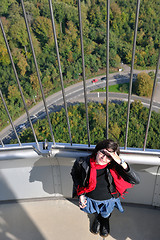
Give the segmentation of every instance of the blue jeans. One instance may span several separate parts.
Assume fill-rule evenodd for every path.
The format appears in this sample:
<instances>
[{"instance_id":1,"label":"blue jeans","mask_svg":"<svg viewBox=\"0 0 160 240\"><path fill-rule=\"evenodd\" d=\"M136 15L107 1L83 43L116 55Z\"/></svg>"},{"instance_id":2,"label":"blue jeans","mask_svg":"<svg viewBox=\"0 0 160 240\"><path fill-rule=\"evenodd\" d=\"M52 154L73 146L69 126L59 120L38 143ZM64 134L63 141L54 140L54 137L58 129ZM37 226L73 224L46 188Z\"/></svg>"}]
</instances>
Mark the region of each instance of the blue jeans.
<instances>
[{"instance_id":1,"label":"blue jeans","mask_svg":"<svg viewBox=\"0 0 160 240\"><path fill-rule=\"evenodd\" d=\"M85 208L81 209L83 211L90 214L95 213L101 214L102 217L105 218L109 217L110 213L111 214L115 207L121 212L123 212L124 211L119 198L112 198L107 200L103 200L101 201L92 199L88 197L86 197L87 202L87 206Z\"/></svg>"}]
</instances>

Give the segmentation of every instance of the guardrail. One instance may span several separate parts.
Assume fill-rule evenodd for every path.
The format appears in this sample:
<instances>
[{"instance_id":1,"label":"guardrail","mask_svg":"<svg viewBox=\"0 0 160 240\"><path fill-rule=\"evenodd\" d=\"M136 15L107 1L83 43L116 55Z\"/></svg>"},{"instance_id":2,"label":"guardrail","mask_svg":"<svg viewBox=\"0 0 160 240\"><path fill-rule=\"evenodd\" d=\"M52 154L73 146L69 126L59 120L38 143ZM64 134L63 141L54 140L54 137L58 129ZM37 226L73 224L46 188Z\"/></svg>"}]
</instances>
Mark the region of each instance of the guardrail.
<instances>
[{"instance_id":1,"label":"guardrail","mask_svg":"<svg viewBox=\"0 0 160 240\"><path fill-rule=\"evenodd\" d=\"M0 202L12 200L16 201L23 200L29 200L43 198L65 197L70 199L72 196L72 180L70 175L71 169L76 157L85 156L91 153L94 147L95 146L80 145L60 144L54 145L50 142L46 146L45 143L39 143L40 152L36 147L36 143L31 144L25 144L21 146L16 145L8 146L0 150L0 177L1 187ZM160 151L156 150L149 150L143 151L140 149L121 149L121 155L125 161L126 161L137 171L140 176L141 181L139 185L134 186L125 197L122 201L133 203L144 204L160 207Z\"/></svg>"}]
</instances>

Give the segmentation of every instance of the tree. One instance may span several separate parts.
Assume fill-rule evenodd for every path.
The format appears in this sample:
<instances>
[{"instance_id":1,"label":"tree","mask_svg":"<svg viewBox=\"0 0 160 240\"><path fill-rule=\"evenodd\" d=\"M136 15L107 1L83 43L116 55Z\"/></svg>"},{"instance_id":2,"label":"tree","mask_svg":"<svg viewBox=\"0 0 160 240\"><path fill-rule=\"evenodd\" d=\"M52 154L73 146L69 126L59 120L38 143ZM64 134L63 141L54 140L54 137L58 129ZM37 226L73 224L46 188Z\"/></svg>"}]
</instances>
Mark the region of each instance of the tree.
<instances>
[{"instance_id":1,"label":"tree","mask_svg":"<svg viewBox=\"0 0 160 240\"><path fill-rule=\"evenodd\" d=\"M1 115L0 120L0 130L3 126L4 128L4 122L7 123L8 119L8 115L7 114L3 103L1 97L0 98L0 117ZM5 100L6 102L6 99Z\"/></svg>"},{"instance_id":2,"label":"tree","mask_svg":"<svg viewBox=\"0 0 160 240\"><path fill-rule=\"evenodd\" d=\"M130 117L128 136L128 147L133 147L142 148L144 141L146 126L148 120L148 116L149 110L143 106L141 102L136 101L131 104ZM120 143L120 147L124 145L125 133L126 129L127 111L127 102L122 102L120 103L109 103L109 137L116 140ZM91 102L88 106L91 144L95 144L106 137L105 104ZM68 114L70 122L71 132L73 142L78 143L87 144L87 138L85 108L84 104L80 103L73 106L69 106L68 110ZM66 120L65 111L63 107L59 112L55 112L50 114L51 124L52 122L54 134L56 142L70 142ZM151 148L156 149L160 148L160 142L159 138L160 132L160 114L152 111L152 116L149 130L148 134L147 147ZM51 141L51 137L49 131L47 119L46 117L45 119L36 121L38 122L33 125L39 140L43 141L47 137L48 140ZM25 130L22 135L25 142L29 142L33 141L33 136L29 130Z\"/></svg>"},{"instance_id":3,"label":"tree","mask_svg":"<svg viewBox=\"0 0 160 240\"><path fill-rule=\"evenodd\" d=\"M8 52L6 46L2 33L1 29L0 31L0 64L4 65L8 65L10 64L10 60ZM8 33L9 24L9 22L8 19L7 21L5 17L1 17L1 18L5 31L7 30Z\"/></svg>"},{"instance_id":4,"label":"tree","mask_svg":"<svg viewBox=\"0 0 160 240\"><path fill-rule=\"evenodd\" d=\"M25 75L27 66L28 66L27 60L20 50L18 48L14 48L12 52L14 56L15 60L16 58L17 65L20 71L20 73L23 77Z\"/></svg>"},{"instance_id":5,"label":"tree","mask_svg":"<svg viewBox=\"0 0 160 240\"><path fill-rule=\"evenodd\" d=\"M7 14L8 12L8 10L11 4L14 4L12 3L16 2L16 0L1 0L0 3L0 15Z\"/></svg>"},{"instance_id":6,"label":"tree","mask_svg":"<svg viewBox=\"0 0 160 240\"><path fill-rule=\"evenodd\" d=\"M51 20L45 17L39 16L34 20L34 21L32 25L34 33L35 33L40 42L42 46L42 48L45 44L50 42L53 43L53 34Z\"/></svg>"},{"instance_id":7,"label":"tree","mask_svg":"<svg viewBox=\"0 0 160 240\"><path fill-rule=\"evenodd\" d=\"M16 9L15 11L15 15L12 16L12 21L10 20L11 21L11 25L9 31L10 38L11 38L14 45L14 46L19 47L23 47L23 48L28 45L28 36L25 23L24 18L20 16L20 14L18 12L18 7L16 12Z\"/></svg>"},{"instance_id":8,"label":"tree","mask_svg":"<svg viewBox=\"0 0 160 240\"><path fill-rule=\"evenodd\" d=\"M9 65L10 64L10 60L7 49L4 44L1 44L0 42L0 63L2 63L4 65Z\"/></svg>"},{"instance_id":9,"label":"tree","mask_svg":"<svg viewBox=\"0 0 160 240\"><path fill-rule=\"evenodd\" d=\"M142 73L144 72L140 73L137 76L137 78L135 82L135 93L139 96L145 96L150 97L152 93L153 83L153 82L150 76L146 73Z\"/></svg>"},{"instance_id":10,"label":"tree","mask_svg":"<svg viewBox=\"0 0 160 240\"><path fill-rule=\"evenodd\" d=\"M39 83L36 71L35 73L31 74L30 78L30 82L34 91L35 94L38 95L40 94L40 90Z\"/></svg>"},{"instance_id":11,"label":"tree","mask_svg":"<svg viewBox=\"0 0 160 240\"><path fill-rule=\"evenodd\" d=\"M111 66L114 67L120 66L119 65L121 61L120 57L119 56L113 48L111 48L110 51L110 57L109 61Z\"/></svg>"},{"instance_id":12,"label":"tree","mask_svg":"<svg viewBox=\"0 0 160 240\"><path fill-rule=\"evenodd\" d=\"M114 139L112 138L119 139L121 131L121 129L118 125L116 121L115 123L111 123L110 125L110 129L109 134L111 135L110 138L111 138Z\"/></svg>"}]
</instances>

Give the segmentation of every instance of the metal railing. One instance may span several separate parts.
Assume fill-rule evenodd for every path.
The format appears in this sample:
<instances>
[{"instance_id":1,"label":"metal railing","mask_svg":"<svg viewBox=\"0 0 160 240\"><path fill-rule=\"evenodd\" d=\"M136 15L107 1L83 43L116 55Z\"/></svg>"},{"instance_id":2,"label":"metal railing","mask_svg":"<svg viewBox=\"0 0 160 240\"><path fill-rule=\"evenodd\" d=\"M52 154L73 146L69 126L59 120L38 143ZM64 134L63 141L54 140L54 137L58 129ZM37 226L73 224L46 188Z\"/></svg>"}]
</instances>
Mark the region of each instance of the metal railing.
<instances>
[{"instance_id":1,"label":"metal railing","mask_svg":"<svg viewBox=\"0 0 160 240\"><path fill-rule=\"evenodd\" d=\"M130 75L130 79L128 99L128 104L127 117L125 138L124 149L127 149L128 131L129 126L130 106L132 95L132 84L133 80L134 64L136 44L138 24L139 13L140 7L140 0L137 0L136 16L135 19L134 36L132 54L132 59ZM70 145L72 146L72 136L71 132L66 99L62 72L59 52L57 40L55 24L54 19L54 15L52 5L52 0L48 0L49 2L49 6L55 45L57 56L61 85L62 92L65 111L70 141ZM90 147L90 130L88 112L88 101L86 87L85 65L83 41L82 23L81 14L81 4L80 0L78 0L78 4L79 28L79 32L81 44L82 67L83 73L82 71L83 79L84 95L86 116L87 128L88 143L88 147ZM48 119L49 126L53 144L54 147L56 145L55 141L54 134L51 123L44 93L37 62L33 44L29 27L23 0L21 0L21 4L25 21L27 31L32 52L40 87L41 92L46 114ZM107 0L107 9L106 32L106 138L108 138L109 113L108 109L109 97L109 39L110 7L110 0ZM32 122L30 117L22 90L21 86L13 59L4 29L1 17L0 19L0 24L3 35L8 52L14 72L18 85L21 96L28 119L32 130L37 147L37 149L40 149L39 145ZM143 151L145 151L151 115L153 103L153 99L155 91L155 86L157 81L157 77L159 68L160 58L160 49L157 62L157 66L155 75L153 88L150 102L150 106L149 113L144 142ZM21 147L21 143L8 110L4 99L1 90L0 93L1 97L10 122L19 144ZM4 143L2 138L0 140L2 147L5 147Z\"/></svg>"}]
</instances>

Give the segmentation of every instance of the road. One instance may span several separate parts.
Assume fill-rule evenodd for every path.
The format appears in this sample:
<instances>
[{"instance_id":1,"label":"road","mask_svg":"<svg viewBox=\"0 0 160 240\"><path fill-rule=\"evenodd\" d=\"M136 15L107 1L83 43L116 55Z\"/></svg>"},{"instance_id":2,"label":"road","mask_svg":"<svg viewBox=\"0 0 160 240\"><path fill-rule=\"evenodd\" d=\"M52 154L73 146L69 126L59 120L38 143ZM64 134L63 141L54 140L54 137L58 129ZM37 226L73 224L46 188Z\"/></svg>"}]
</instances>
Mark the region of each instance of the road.
<instances>
[{"instance_id":1,"label":"road","mask_svg":"<svg viewBox=\"0 0 160 240\"><path fill-rule=\"evenodd\" d=\"M90 92L96 89L106 87L106 82L100 80L102 76L100 77L95 77L99 79L98 83L92 83L93 78L86 81L86 86L88 101L94 101L103 102L105 98L105 92L97 93L92 93ZM66 88L65 90L65 94L67 103L84 102L84 93L83 82L80 82ZM59 110L63 105L63 101L62 92L60 91L50 96L46 99L46 101L48 108L49 113ZM130 75L129 72L129 68L126 67L123 72L111 74L109 76L109 85L113 85L123 83L129 82ZM37 121L37 119L41 119L45 117L46 115L43 103L42 101L36 105L31 109L29 111L30 115L34 115L37 117L32 120L33 123ZM0 132L0 139L3 139L4 143L8 143L11 138L13 137L14 133L11 127L11 124L4 129ZM14 120L14 125L16 128L17 132L19 132L23 130L19 127L22 123L24 127L25 128L29 127L29 122L27 121L26 114L23 114L22 116L15 121ZM109 93L109 100L116 100L127 101L128 99L128 94L118 93ZM130 101L138 100L142 101L143 105L147 107L149 107L150 103L149 99L136 96L132 95L132 100ZM153 110L158 111L159 111L160 107L160 103L154 101L154 103ZM136 70L136 73L141 72Z\"/></svg>"}]
</instances>

